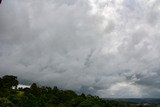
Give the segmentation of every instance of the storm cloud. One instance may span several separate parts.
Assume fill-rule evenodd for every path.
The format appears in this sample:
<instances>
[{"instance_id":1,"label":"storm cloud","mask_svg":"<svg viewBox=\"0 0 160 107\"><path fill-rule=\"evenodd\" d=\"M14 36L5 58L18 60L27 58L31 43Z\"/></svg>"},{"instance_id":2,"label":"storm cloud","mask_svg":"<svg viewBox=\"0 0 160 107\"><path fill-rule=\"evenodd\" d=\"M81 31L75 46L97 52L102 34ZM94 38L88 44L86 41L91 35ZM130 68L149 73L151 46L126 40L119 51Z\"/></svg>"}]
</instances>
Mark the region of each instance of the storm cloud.
<instances>
[{"instance_id":1,"label":"storm cloud","mask_svg":"<svg viewBox=\"0 0 160 107\"><path fill-rule=\"evenodd\" d=\"M160 97L160 29L160 0L4 0L0 7L0 76L8 74L17 75L22 83L26 85L32 82L36 82L41 85L57 86L64 89L71 89L89 94L98 95L101 97Z\"/></svg>"}]
</instances>

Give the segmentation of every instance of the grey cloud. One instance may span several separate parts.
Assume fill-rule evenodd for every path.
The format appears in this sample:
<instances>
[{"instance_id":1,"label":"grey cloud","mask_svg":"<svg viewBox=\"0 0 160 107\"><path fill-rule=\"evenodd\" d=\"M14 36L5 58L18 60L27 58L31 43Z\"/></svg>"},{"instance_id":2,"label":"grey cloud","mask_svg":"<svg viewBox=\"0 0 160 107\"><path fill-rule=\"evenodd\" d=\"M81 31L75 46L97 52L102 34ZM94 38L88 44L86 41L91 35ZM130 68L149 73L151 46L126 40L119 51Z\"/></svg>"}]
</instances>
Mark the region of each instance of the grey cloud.
<instances>
[{"instance_id":1,"label":"grey cloud","mask_svg":"<svg viewBox=\"0 0 160 107\"><path fill-rule=\"evenodd\" d=\"M18 0L10 1L12 0L5 0L0 7L0 75L10 74L17 75L22 84L28 84L32 82L36 82L41 85L57 86L66 89L71 89L91 94L99 95L103 97L156 97L156 92L159 96L159 70L160 61L158 60L160 57L159 30L160 26L159 13L159 1L145 1L143 0L139 1L121 0L109 1L77 0L33 0L26 0L22 1ZM128 90L125 95L122 96L123 90Z\"/></svg>"}]
</instances>

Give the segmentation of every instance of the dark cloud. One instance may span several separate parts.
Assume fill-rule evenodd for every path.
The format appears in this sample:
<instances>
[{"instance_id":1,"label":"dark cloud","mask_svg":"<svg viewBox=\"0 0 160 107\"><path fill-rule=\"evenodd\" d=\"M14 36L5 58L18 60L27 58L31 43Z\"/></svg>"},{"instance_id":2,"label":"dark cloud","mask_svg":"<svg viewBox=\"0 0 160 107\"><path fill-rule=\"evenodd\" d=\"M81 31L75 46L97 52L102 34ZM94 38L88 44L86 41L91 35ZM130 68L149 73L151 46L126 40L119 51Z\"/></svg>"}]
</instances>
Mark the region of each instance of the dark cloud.
<instances>
[{"instance_id":1,"label":"dark cloud","mask_svg":"<svg viewBox=\"0 0 160 107\"><path fill-rule=\"evenodd\" d=\"M108 0L42 0L26 0L22 1L18 0L10 1L12 0L5 0L0 7L0 75L12 74L18 76L21 83L26 85L32 82L36 82L41 85L57 86L66 89L71 89L82 92L101 96L102 97L158 97L160 90L159 83L160 79L158 78L160 73L159 70L160 61L158 60L160 57L160 46L159 41L160 16L159 12L160 2L155 0L147 1L143 0L139 1L135 0L132 1L128 0L116 0L112 1Z\"/></svg>"}]
</instances>

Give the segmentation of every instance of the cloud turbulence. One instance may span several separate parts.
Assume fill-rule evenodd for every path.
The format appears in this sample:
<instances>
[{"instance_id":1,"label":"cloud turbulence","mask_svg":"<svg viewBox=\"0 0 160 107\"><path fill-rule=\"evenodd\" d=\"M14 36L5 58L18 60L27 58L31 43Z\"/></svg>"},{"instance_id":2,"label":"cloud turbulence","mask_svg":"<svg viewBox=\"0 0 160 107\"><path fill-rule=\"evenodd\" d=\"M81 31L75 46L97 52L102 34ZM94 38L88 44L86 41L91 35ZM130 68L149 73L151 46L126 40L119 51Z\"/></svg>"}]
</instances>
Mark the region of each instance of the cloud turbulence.
<instances>
[{"instance_id":1,"label":"cloud turbulence","mask_svg":"<svg viewBox=\"0 0 160 107\"><path fill-rule=\"evenodd\" d=\"M160 97L160 29L160 0L4 0L0 6L0 75L12 74L20 77L22 84L26 81L36 82L42 85L57 86L64 89L71 89L78 91L103 97Z\"/></svg>"}]
</instances>

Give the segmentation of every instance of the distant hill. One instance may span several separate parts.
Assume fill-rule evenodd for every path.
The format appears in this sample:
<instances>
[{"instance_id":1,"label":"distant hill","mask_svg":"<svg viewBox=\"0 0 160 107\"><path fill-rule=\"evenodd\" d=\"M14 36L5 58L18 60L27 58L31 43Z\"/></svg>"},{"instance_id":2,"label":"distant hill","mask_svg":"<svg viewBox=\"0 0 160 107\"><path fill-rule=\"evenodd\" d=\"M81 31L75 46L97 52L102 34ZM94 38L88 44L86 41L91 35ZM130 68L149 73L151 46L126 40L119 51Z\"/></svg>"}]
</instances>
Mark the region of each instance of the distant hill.
<instances>
[{"instance_id":1,"label":"distant hill","mask_svg":"<svg viewBox=\"0 0 160 107\"><path fill-rule=\"evenodd\" d=\"M160 98L116 98L118 99L114 98L113 99L111 98L105 98L108 100L115 100L116 101L129 103L136 104L150 104L151 105L156 104L160 104Z\"/></svg>"}]
</instances>

